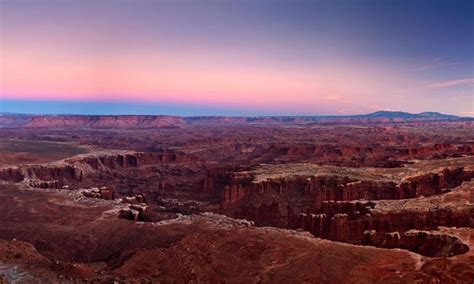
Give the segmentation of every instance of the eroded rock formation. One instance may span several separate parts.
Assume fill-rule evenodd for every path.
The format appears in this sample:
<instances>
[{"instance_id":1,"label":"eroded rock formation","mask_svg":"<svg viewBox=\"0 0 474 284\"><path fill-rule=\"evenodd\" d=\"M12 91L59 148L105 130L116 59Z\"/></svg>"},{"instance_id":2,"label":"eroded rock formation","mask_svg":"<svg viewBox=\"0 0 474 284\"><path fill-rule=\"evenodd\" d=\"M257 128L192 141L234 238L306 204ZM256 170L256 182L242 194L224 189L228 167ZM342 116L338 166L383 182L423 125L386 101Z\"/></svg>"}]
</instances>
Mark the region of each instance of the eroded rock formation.
<instances>
[{"instance_id":1,"label":"eroded rock formation","mask_svg":"<svg viewBox=\"0 0 474 284\"><path fill-rule=\"evenodd\" d=\"M114 189L110 187L104 186L100 187L95 187L88 189L82 191L82 193L85 197L102 199L107 200L113 200L115 197Z\"/></svg>"},{"instance_id":2,"label":"eroded rock formation","mask_svg":"<svg viewBox=\"0 0 474 284\"><path fill-rule=\"evenodd\" d=\"M328 204L335 204L339 206L352 203L327 203L333 201L376 200L394 200L436 195L449 191L474 177L474 170L460 167L437 169L433 172L424 173L402 178L398 181L384 180L358 180L354 177L329 175L319 176L298 175L285 177L278 177L254 182L255 177L253 173L244 172L236 175L231 179L230 184L225 186L222 196L221 211L234 216L253 220L262 225L279 225L284 227L294 223L299 213L322 214L328 214Z\"/></svg>"},{"instance_id":3,"label":"eroded rock formation","mask_svg":"<svg viewBox=\"0 0 474 284\"><path fill-rule=\"evenodd\" d=\"M397 248L406 249L420 254L425 256L434 257L448 257L465 253L469 250L469 246L464 243L458 238L455 236L434 231L429 231L411 230L400 234L398 231L390 233L378 233L374 230L369 231L365 231L363 244L368 245L385 248Z\"/></svg>"}]
</instances>

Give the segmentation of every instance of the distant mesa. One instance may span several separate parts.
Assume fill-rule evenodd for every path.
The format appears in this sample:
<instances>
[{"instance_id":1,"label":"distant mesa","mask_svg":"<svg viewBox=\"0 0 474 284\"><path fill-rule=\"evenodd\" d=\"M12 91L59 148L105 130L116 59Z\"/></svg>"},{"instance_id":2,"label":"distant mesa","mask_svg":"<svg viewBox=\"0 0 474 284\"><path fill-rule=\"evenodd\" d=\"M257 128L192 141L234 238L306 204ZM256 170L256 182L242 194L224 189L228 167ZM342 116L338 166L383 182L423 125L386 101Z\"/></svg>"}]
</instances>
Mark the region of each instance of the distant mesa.
<instances>
[{"instance_id":1,"label":"distant mesa","mask_svg":"<svg viewBox=\"0 0 474 284\"><path fill-rule=\"evenodd\" d=\"M207 125L214 124L239 124L243 125L258 124L309 124L313 123L328 124L336 124L343 123L354 124L395 123L412 122L435 121L474 121L474 118L443 114L436 112L424 112L416 114L398 111L379 111L368 114L358 115L334 116L256 116L252 117L212 116L197 116L191 117L159 115L41 115L0 113L0 128L14 127L29 128L84 128L105 129L109 128L134 129L171 128L189 125L203 124Z\"/></svg>"},{"instance_id":2,"label":"distant mesa","mask_svg":"<svg viewBox=\"0 0 474 284\"><path fill-rule=\"evenodd\" d=\"M416 114L408 113L409 112L393 111L379 111L365 115L361 115L361 117L376 118L402 118L406 119L421 118L427 118L448 119L456 119L461 117L453 115L442 114L438 112L424 112Z\"/></svg>"}]
</instances>

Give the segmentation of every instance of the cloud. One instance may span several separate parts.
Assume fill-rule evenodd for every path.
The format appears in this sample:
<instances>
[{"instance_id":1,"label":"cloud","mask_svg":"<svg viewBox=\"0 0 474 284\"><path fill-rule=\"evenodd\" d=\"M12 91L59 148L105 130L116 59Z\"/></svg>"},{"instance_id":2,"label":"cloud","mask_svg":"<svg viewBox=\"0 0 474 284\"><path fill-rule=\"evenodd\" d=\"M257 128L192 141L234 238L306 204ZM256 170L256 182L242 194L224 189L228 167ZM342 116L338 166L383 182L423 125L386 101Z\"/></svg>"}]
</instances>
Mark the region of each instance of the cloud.
<instances>
[{"instance_id":1,"label":"cloud","mask_svg":"<svg viewBox=\"0 0 474 284\"><path fill-rule=\"evenodd\" d=\"M430 89L434 89L450 87L454 86L465 85L473 84L474 82L474 78L466 78L464 79L448 80L434 83L425 85L424 88Z\"/></svg>"},{"instance_id":2,"label":"cloud","mask_svg":"<svg viewBox=\"0 0 474 284\"><path fill-rule=\"evenodd\" d=\"M344 103L350 104L353 102L349 100L344 98L345 97L334 95L329 95L331 96L327 96L323 97L323 99Z\"/></svg>"},{"instance_id":3,"label":"cloud","mask_svg":"<svg viewBox=\"0 0 474 284\"><path fill-rule=\"evenodd\" d=\"M435 60L432 63L416 67L410 71L416 72L414 71L417 71L428 70L443 67L459 65L461 63L457 62L450 61L444 58L439 58Z\"/></svg>"},{"instance_id":4,"label":"cloud","mask_svg":"<svg viewBox=\"0 0 474 284\"><path fill-rule=\"evenodd\" d=\"M463 111L459 112L461 115L468 116L474 116L474 111Z\"/></svg>"},{"instance_id":5,"label":"cloud","mask_svg":"<svg viewBox=\"0 0 474 284\"><path fill-rule=\"evenodd\" d=\"M457 79L440 81L427 83L424 84L410 89L406 89L397 91L398 92L407 92L423 90L427 90L440 89L452 87L459 86L471 85L474 84L474 78L465 78L461 79Z\"/></svg>"}]
</instances>

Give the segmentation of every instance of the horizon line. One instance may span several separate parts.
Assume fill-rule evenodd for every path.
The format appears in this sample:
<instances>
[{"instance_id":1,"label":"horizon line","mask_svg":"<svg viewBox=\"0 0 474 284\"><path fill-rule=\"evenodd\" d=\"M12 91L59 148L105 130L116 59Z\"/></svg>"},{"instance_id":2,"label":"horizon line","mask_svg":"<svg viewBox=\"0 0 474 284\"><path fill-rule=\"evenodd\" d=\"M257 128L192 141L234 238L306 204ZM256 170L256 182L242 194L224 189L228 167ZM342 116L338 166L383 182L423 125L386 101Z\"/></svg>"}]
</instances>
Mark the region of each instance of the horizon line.
<instances>
[{"instance_id":1,"label":"horizon line","mask_svg":"<svg viewBox=\"0 0 474 284\"><path fill-rule=\"evenodd\" d=\"M0 93L0 113L43 115L161 115L191 117L214 116L239 117L258 117L279 116L292 117L297 116L301 117L320 116L335 116L339 117L368 114L379 111L399 111L413 114L427 112L436 112L444 114L465 117L474 117L474 111L467 109L461 109L455 112L446 112L438 107L416 108L399 108L395 109L385 106L370 105L364 106L345 108L341 106L330 107L323 102L312 107L306 107L302 109L295 108L294 106L282 107L268 106L260 107L256 106L252 107L243 107L239 105L221 105L209 104L158 102L148 103L137 101L108 101L104 100L96 101L75 100L71 101L43 100L13 100L2 97Z\"/></svg>"},{"instance_id":2,"label":"horizon line","mask_svg":"<svg viewBox=\"0 0 474 284\"><path fill-rule=\"evenodd\" d=\"M319 114L305 115L237 115L211 115L213 114L205 115L182 115L160 114L91 114L69 113L46 113L38 114L32 113L10 112L0 112L0 116L9 116L7 115L16 116L14 115L23 116L82 116L86 117L91 116L134 116L177 117L188 118L211 117L222 117L245 118L252 118L259 117L263 118L268 117L299 117L303 118L318 117L348 117L367 116L372 114L381 113L387 113L392 114L397 113L413 115L419 115L423 114L430 113L436 114L444 116L451 116L461 118L474 118L469 116L463 116L452 114L443 113L435 111L426 111L414 113L405 111L395 110L380 110L372 112L357 114L358 113L348 114L325 114L317 115Z\"/></svg>"}]
</instances>

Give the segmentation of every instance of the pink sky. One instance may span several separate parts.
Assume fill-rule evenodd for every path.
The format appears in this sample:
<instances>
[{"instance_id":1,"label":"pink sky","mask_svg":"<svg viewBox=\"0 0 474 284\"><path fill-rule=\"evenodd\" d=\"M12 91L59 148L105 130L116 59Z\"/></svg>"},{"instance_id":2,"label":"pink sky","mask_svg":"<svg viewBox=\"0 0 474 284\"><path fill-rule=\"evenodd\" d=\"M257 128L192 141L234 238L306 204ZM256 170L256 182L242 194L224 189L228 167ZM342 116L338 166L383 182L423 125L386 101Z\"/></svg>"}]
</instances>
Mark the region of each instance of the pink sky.
<instances>
[{"instance_id":1,"label":"pink sky","mask_svg":"<svg viewBox=\"0 0 474 284\"><path fill-rule=\"evenodd\" d=\"M462 62L451 54L409 54L410 41L394 41L398 46L384 46L394 38L371 33L373 25L361 26L357 33L344 33L353 26L362 25L362 19L337 18L335 31L316 29L312 26L305 27L297 22L298 17L284 25L275 17L283 12L265 9L254 15L250 6L237 16L221 9L190 5L173 7L152 6L158 11L170 9L161 15L148 13L151 7L142 7L126 1L119 5L107 5L102 1L91 2L83 6L53 5L46 0L37 5L14 5L7 0L4 4L0 26L0 100L118 101L204 105L219 107L250 108L297 114L337 114L364 113L384 109L400 110L413 112L436 111L458 114L469 114L473 112L473 79L471 57ZM329 25L333 19L328 17L323 24ZM198 11L209 17L196 17ZM391 47L396 51L388 53Z\"/></svg>"}]
</instances>

